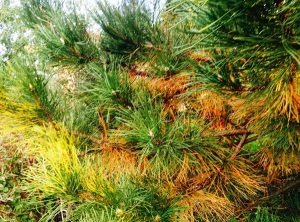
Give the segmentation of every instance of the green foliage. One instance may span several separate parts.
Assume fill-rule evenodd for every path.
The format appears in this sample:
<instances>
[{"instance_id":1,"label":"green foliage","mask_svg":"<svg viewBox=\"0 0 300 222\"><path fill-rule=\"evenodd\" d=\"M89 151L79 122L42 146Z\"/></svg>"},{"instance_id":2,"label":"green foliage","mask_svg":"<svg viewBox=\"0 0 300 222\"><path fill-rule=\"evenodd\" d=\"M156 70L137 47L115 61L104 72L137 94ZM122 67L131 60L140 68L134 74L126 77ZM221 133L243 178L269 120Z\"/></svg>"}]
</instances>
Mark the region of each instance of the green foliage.
<instances>
[{"instance_id":1,"label":"green foliage","mask_svg":"<svg viewBox=\"0 0 300 222\"><path fill-rule=\"evenodd\" d=\"M256 212L254 213L256 214L251 215L248 219L249 222L251 221L258 222L274 222L281 221L278 217L269 212L268 209L264 208L258 208Z\"/></svg>"},{"instance_id":2,"label":"green foliage","mask_svg":"<svg viewBox=\"0 0 300 222\"><path fill-rule=\"evenodd\" d=\"M11 61L1 75L5 75L9 74L9 76L5 77L10 82L10 86L7 86L10 88L21 94L27 101L31 102L35 102L40 110L42 115L50 121L59 118L60 114L59 105L59 101L57 95L49 89L48 83L51 76L47 76L46 72L40 73L31 63L33 62L29 59L18 59L18 58ZM14 84L18 84L19 87L16 88Z\"/></svg>"},{"instance_id":3,"label":"green foliage","mask_svg":"<svg viewBox=\"0 0 300 222\"><path fill-rule=\"evenodd\" d=\"M112 137L120 140L124 139L131 149L140 154L140 161L143 162L145 158L152 163L152 170L160 175L163 174L170 176L175 176L174 173L184 167L187 158L189 162L189 167L198 166L196 155L201 155L206 160L215 164L218 162L218 157L214 157L206 148L210 146L214 146L214 141L201 138L201 134L205 127L200 123L193 122L187 117L183 115L175 120L175 121L171 119L164 110L162 102L159 98L153 99L146 93L138 98L131 109L120 109L119 113L118 121L121 126L120 128L111 132Z\"/></svg>"},{"instance_id":4,"label":"green foliage","mask_svg":"<svg viewBox=\"0 0 300 222\"><path fill-rule=\"evenodd\" d=\"M10 0L8 1L4 1L0 2L0 45L1 49L0 58L0 67L4 64L9 60L24 51L24 46L26 45L27 41L23 34L26 35L26 27L24 27L20 18L19 15L21 11L20 7L16 6L12 7L10 6L11 2Z\"/></svg>"},{"instance_id":5,"label":"green foliage","mask_svg":"<svg viewBox=\"0 0 300 222\"><path fill-rule=\"evenodd\" d=\"M172 221L171 219L177 211L181 210L181 208L177 207L173 201L166 196L159 196L158 191L146 187L142 184L132 184L128 179L122 178L112 192L108 191L104 200L105 205L95 202L88 202L78 207L75 211L75 215L81 218L96 218L100 221L106 221L103 219L114 221L147 221L151 220L155 221L159 217L161 221ZM86 214L86 216L82 215Z\"/></svg>"},{"instance_id":6,"label":"green foliage","mask_svg":"<svg viewBox=\"0 0 300 222\"><path fill-rule=\"evenodd\" d=\"M299 29L293 25L299 19L298 14L294 9L296 2L291 0L284 4L276 3L273 1L260 1L254 0L245 2L237 0L231 1L203 1L203 5L192 1L187 1L178 7L186 11L189 4L191 12L188 16L194 23L193 28L189 31L194 35L199 36L199 41L196 41L192 47L205 51L211 63L202 63L199 67L199 80L205 83L209 83L226 88L230 87L232 91L263 89L275 79L270 78L271 73L280 72L284 70L290 70L291 63L298 62L297 56L295 54L299 46L296 40ZM291 73L287 74L281 77L293 78ZM187 14L179 11L178 16ZM285 14L289 14L287 19Z\"/></svg>"},{"instance_id":7,"label":"green foliage","mask_svg":"<svg viewBox=\"0 0 300 222\"><path fill-rule=\"evenodd\" d=\"M67 132L62 131L58 132L52 128L35 128L34 131L36 136L30 139L35 141L35 145L30 148L31 152L35 153L38 158L38 162L32 166L27 173L28 187L31 187L31 192L38 194L40 190L45 198L55 197L64 198L63 205L63 209L69 209L68 217L78 220L86 215L93 214L98 216L97 220L103 218L112 217L117 218L121 221L149 221L150 218L160 217L162 221L169 221L179 209L176 205L176 199L168 198L165 194L161 194L159 190L152 188L145 183L132 182L132 178L128 177L114 178L108 178L109 174L101 166L101 162L92 163L88 158L84 158L80 163L78 157L73 139ZM54 209L52 214L45 215L46 221L52 219L58 215L58 211ZM105 213L108 209L112 214Z\"/></svg>"},{"instance_id":8,"label":"green foliage","mask_svg":"<svg viewBox=\"0 0 300 222\"><path fill-rule=\"evenodd\" d=\"M111 52L115 54L125 55L134 54L138 50L143 50L148 47L157 44L158 38L161 34L160 35L160 31L155 23L152 19L153 17L149 11L143 3L139 1L129 1L128 3L124 1L122 5L118 7L113 6L107 3L98 2L98 6L99 12L96 13L94 17L95 21L100 24L104 32L104 35L101 43L103 48L107 51Z\"/></svg>"},{"instance_id":9,"label":"green foliage","mask_svg":"<svg viewBox=\"0 0 300 222\"><path fill-rule=\"evenodd\" d=\"M165 76L170 77L170 76L178 74L183 71L188 69L189 70L192 65L192 62L190 58L182 52L180 46L188 44L192 41L192 36L186 34L180 29L176 29L168 30L163 32L163 37L161 38L161 42L158 48L153 48L149 54L150 55L141 55L141 59L142 57L145 62L148 62L150 57L151 66L153 63L153 71L152 76ZM164 23L159 26L164 26Z\"/></svg>"},{"instance_id":10,"label":"green foliage","mask_svg":"<svg viewBox=\"0 0 300 222\"><path fill-rule=\"evenodd\" d=\"M226 93L228 97L236 95L247 100L252 105L246 107L248 113L255 113L249 122L248 127L255 130L262 129L264 134L271 130L273 140L271 146L288 149L289 145L296 144L294 127L297 127L299 121L298 114L298 98L294 94L298 76L297 72L299 61L297 56L299 45L297 40L298 27L294 26L294 22L298 21L299 14L295 10L296 1L288 1L284 3L269 1L247 1L231 0L233 1L200 1L200 3L192 1L185 1L177 7L179 20L184 13L179 9L187 10L186 6L191 5L189 18L194 22L190 33L199 37L200 40L184 50L201 49L207 59L195 65L197 69L193 84L200 91L204 89L211 88L222 94ZM175 7L176 0L170 5ZM254 107L260 102L260 106ZM274 127L279 130L273 131ZM268 98L264 103L265 98Z\"/></svg>"},{"instance_id":11,"label":"green foliage","mask_svg":"<svg viewBox=\"0 0 300 222\"><path fill-rule=\"evenodd\" d=\"M23 2L22 1L23 5L24 20L27 25L32 28L36 25L38 25L42 23L45 24L49 21L52 12L59 11L61 12L63 6L60 2L51 0L29 0Z\"/></svg>"},{"instance_id":12,"label":"green foliage","mask_svg":"<svg viewBox=\"0 0 300 222\"><path fill-rule=\"evenodd\" d=\"M254 0L245 2L237 0L231 1L222 1L218 2L212 1L203 1L203 4L196 3L189 1L192 6L190 15L195 23L195 29L191 31L205 37L206 35L210 38L203 38L198 42L201 46L217 48L228 48L245 49L239 52L247 57L247 53L254 55L251 64L258 62L254 59L264 59L262 64L267 70L271 67L277 67L285 61L290 55L284 44L290 45L296 35L298 27L294 26L294 22L298 21L298 14L295 9L296 1L289 1L285 4L280 4L280 2L274 4L274 1L260 1ZM283 15L290 10L290 14L289 18L284 19ZM246 49L252 49L248 53Z\"/></svg>"},{"instance_id":13,"label":"green foliage","mask_svg":"<svg viewBox=\"0 0 300 222\"><path fill-rule=\"evenodd\" d=\"M87 203L75 210L75 214L78 213L78 217L74 216L75 220L82 221L96 221L94 220L101 221L131 221L131 220L138 221L149 221L149 220L153 221L157 220L164 221L172 221L171 216L175 212L179 210L174 207L169 209L151 209L151 200L149 199L142 200L141 193L136 193L140 195L139 198L142 201L147 201L147 203L138 203L142 204L139 209L135 208L130 209L131 205L129 205L125 208L110 208L108 209L96 203Z\"/></svg>"},{"instance_id":14,"label":"green foliage","mask_svg":"<svg viewBox=\"0 0 300 222\"><path fill-rule=\"evenodd\" d=\"M101 206L97 206L97 203L89 203L91 204L86 204L86 206L81 206L78 210L77 208L78 215L79 215L77 220L79 221L86 222L92 222L96 221L105 222L103 221L111 222L115 222L122 221L122 219L120 219L114 215L114 212L104 208ZM122 211L117 211L120 212Z\"/></svg>"},{"instance_id":15,"label":"green foliage","mask_svg":"<svg viewBox=\"0 0 300 222\"><path fill-rule=\"evenodd\" d=\"M35 33L36 37L42 44L43 48L41 52L48 59L50 58L52 65L61 65L66 66L73 65L77 66L98 60L100 56L97 46L97 40L94 40L88 31L88 24L82 17L76 13L75 9L65 15L65 13L62 9L62 5L56 2L52 4L48 1L37 1L33 0L25 3L25 13L23 17L25 21L31 25Z\"/></svg>"},{"instance_id":16,"label":"green foliage","mask_svg":"<svg viewBox=\"0 0 300 222\"><path fill-rule=\"evenodd\" d=\"M132 85L133 81L129 80L129 77L122 68L118 67L118 63L116 61L116 65L111 65L111 67L103 68L96 64L92 64L89 66L87 71L91 80L82 85L81 89L85 101L91 103L92 101L97 112L97 107L99 107L100 111L106 116L106 120L113 119L116 114L117 110L121 107L127 108L132 106L132 101L134 100L135 90Z\"/></svg>"},{"instance_id":17,"label":"green foliage","mask_svg":"<svg viewBox=\"0 0 300 222\"><path fill-rule=\"evenodd\" d=\"M152 75L169 76L178 73L182 70L186 69L189 65L189 59L182 55L181 50L176 46L185 45L191 41L189 36L178 29L170 30L168 28L168 24L163 23L159 18L155 19L156 14L160 15L161 11L158 7L154 7L153 11L150 10L143 1L123 1L121 6L117 7L111 5L107 3L98 3L99 11L95 14L94 19L101 27L103 31L103 34L101 43L104 50L113 54L125 57L128 61L136 60L147 63L151 63L153 72ZM157 1L154 5L159 3Z\"/></svg>"}]
</instances>

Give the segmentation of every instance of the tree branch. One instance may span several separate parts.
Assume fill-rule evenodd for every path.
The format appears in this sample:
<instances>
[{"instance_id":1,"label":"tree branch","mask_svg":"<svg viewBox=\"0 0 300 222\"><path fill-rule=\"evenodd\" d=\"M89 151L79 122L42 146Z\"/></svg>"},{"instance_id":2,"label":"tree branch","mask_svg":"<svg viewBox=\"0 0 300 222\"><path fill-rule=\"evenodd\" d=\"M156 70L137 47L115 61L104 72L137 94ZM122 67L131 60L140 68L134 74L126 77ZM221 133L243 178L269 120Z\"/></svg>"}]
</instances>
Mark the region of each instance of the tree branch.
<instances>
[{"instance_id":1,"label":"tree branch","mask_svg":"<svg viewBox=\"0 0 300 222\"><path fill-rule=\"evenodd\" d=\"M230 158L228 159L231 160L235 159L238 154L239 154L242 149L242 148L244 145L246 141L248 134L249 133L244 133L242 138L239 143L236 147L234 152Z\"/></svg>"},{"instance_id":2,"label":"tree branch","mask_svg":"<svg viewBox=\"0 0 300 222\"><path fill-rule=\"evenodd\" d=\"M274 193L270 195L257 199L256 201L249 204L244 208L237 211L239 213L241 213L252 209L255 208L261 203L265 201L267 201L272 198L284 193L298 186L300 186L300 179L297 179L297 180L289 184L283 188L278 190Z\"/></svg>"},{"instance_id":3,"label":"tree branch","mask_svg":"<svg viewBox=\"0 0 300 222\"><path fill-rule=\"evenodd\" d=\"M102 112L101 113L101 109L99 106L98 111L99 124L102 126L103 132L103 141L106 142L107 142L108 138L108 132L105 120L104 119Z\"/></svg>"},{"instance_id":4,"label":"tree branch","mask_svg":"<svg viewBox=\"0 0 300 222\"><path fill-rule=\"evenodd\" d=\"M253 137L246 139L245 144L247 144L254 141L258 139L258 136L253 136Z\"/></svg>"},{"instance_id":5,"label":"tree branch","mask_svg":"<svg viewBox=\"0 0 300 222\"><path fill-rule=\"evenodd\" d=\"M239 129L241 130L233 130L223 131L211 133L204 133L203 136L206 137L213 137L228 136L239 135L250 134L254 134L252 133L254 132L243 129Z\"/></svg>"}]
</instances>

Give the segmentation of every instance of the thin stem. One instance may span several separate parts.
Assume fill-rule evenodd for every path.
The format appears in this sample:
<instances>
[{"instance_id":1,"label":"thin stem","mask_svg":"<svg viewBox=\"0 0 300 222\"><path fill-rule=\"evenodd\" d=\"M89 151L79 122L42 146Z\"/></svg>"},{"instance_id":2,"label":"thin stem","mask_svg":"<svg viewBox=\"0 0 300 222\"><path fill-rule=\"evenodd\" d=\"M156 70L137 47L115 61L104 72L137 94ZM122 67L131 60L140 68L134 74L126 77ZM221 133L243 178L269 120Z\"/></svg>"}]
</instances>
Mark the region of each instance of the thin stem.
<instances>
[{"instance_id":1,"label":"thin stem","mask_svg":"<svg viewBox=\"0 0 300 222\"><path fill-rule=\"evenodd\" d=\"M246 133L244 133L242 138L239 143L236 147L234 152L230 158L228 159L231 160L235 159L237 155L241 152L242 148L244 145L246 141L248 134Z\"/></svg>"},{"instance_id":2,"label":"thin stem","mask_svg":"<svg viewBox=\"0 0 300 222\"><path fill-rule=\"evenodd\" d=\"M228 136L239 135L243 134L241 135L248 134L246 135L250 134L254 134L252 133L254 132L243 129L239 129L241 130L230 130L218 132L212 133L204 133L203 136L206 137L213 137Z\"/></svg>"},{"instance_id":3,"label":"thin stem","mask_svg":"<svg viewBox=\"0 0 300 222\"><path fill-rule=\"evenodd\" d=\"M99 124L102 126L103 130L103 141L104 143L107 142L108 136L108 132L105 120L104 119L103 115L99 106L98 110Z\"/></svg>"}]
</instances>

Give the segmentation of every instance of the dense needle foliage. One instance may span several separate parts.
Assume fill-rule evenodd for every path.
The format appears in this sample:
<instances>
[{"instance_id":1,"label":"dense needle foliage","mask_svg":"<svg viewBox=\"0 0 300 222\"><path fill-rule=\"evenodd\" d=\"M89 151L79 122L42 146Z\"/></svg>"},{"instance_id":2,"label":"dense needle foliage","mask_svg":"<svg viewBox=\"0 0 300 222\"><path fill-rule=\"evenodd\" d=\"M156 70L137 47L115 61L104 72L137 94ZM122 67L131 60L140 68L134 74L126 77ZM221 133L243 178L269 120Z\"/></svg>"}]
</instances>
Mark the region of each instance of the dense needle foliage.
<instances>
[{"instance_id":1,"label":"dense needle foliage","mask_svg":"<svg viewBox=\"0 0 300 222\"><path fill-rule=\"evenodd\" d=\"M0 221L11 221L154 222L199 222L246 221L269 222L282 221L293 222L300 221L300 122L299 112L300 108L300 1L293 0L169 0L165 3L158 1L125 0L117 6L105 1L98 1L95 7L87 13L82 13L82 6L72 1L48 0L24 0L19 7L8 1L1 2L0 19L0 154L4 164L0 164ZM24 163L15 175L11 173L17 164L8 162L15 156Z\"/></svg>"}]
</instances>

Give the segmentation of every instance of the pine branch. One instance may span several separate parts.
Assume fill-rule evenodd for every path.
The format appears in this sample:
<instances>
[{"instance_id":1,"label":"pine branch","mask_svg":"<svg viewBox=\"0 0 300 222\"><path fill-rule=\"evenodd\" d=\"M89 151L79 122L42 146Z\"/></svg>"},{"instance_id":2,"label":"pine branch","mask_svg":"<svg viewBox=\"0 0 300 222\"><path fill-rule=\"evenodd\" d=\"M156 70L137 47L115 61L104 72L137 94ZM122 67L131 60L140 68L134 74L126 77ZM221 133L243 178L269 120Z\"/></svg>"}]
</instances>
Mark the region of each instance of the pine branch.
<instances>
[{"instance_id":1,"label":"pine branch","mask_svg":"<svg viewBox=\"0 0 300 222\"><path fill-rule=\"evenodd\" d=\"M236 147L233 153L228 159L228 161L233 160L234 160L241 151L243 147L246 143L248 135L249 135L248 131L244 130L237 130L235 131L231 131L230 134L231 136L233 132L234 134L232 135L237 135L236 133L241 134L239 133L244 132L242 137L239 143ZM189 190L189 192L193 192L195 189L199 190L203 189L213 181L211 180L221 174L224 170L225 169L225 165L224 165L216 172L211 173L201 184L198 184L192 187L193 188ZM229 131L225 132L223 132L222 135L228 135Z\"/></svg>"},{"instance_id":2,"label":"pine branch","mask_svg":"<svg viewBox=\"0 0 300 222\"><path fill-rule=\"evenodd\" d=\"M241 135L248 134L246 135L253 134L253 132L251 131L249 131L245 129L241 129L239 130L230 130L218 132L212 133L204 133L203 136L206 137L215 137L228 136Z\"/></svg>"},{"instance_id":3,"label":"pine branch","mask_svg":"<svg viewBox=\"0 0 300 222\"><path fill-rule=\"evenodd\" d=\"M257 207L258 206L263 202L270 200L270 199L280 195L289 191L292 189L297 188L295 187L300 186L300 179L297 179L297 180L289 184L283 188L278 190L274 193L270 195L260 198L253 202L249 204L244 208L237 211L238 213L242 213L246 211L248 211L252 209Z\"/></svg>"},{"instance_id":4,"label":"pine branch","mask_svg":"<svg viewBox=\"0 0 300 222\"><path fill-rule=\"evenodd\" d=\"M238 154L239 154L242 149L242 148L244 145L246 141L248 134L249 133L244 133L242 137L242 138L239 143L236 147L234 152L230 158L228 159L231 160L235 159Z\"/></svg>"},{"instance_id":5,"label":"pine branch","mask_svg":"<svg viewBox=\"0 0 300 222\"><path fill-rule=\"evenodd\" d=\"M245 144L247 144L257 140L259 137L260 136L255 135L257 136L254 136L250 138L246 139Z\"/></svg>"},{"instance_id":6,"label":"pine branch","mask_svg":"<svg viewBox=\"0 0 300 222\"><path fill-rule=\"evenodd\" d=\"M281 194L285 193L294 188L298 186L300 186L300 179L299 179L295 181L294 181L283 188L278 190L274 193L271 195L264 197L260 198L258 201L260 202L268 200L277 196Z\"/></svg>"},{"instance_id":7,"label":"pine branch","mask_svg":"<svg viewBox=\"0 0 300 222\"><path fill-rule=\"evenodd\" d=\"M51 114L47 108L42 102L39 96L33 87L30 84L30 91L32 92L33 96L34 99L39 108L44 112L48 120L51 124L54 124L54 120Z\"/></svg>"},{"instance_id":8,"label":"pine branch","mask_svg":"<svg viewBox=\"0 0 300 222\"><path fill-rule=\"evenodd\" d=\"M103 141L104 143L107 142L108 138L108 132L107 128L103 115L101 111L101 110L100 106L98 109L98 113L99 123L102 127L103 129Z\"/></svg>"}]
</instances>

